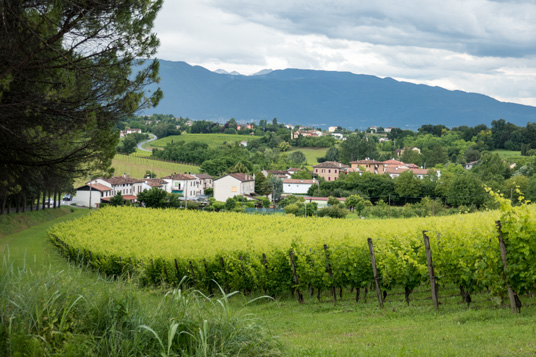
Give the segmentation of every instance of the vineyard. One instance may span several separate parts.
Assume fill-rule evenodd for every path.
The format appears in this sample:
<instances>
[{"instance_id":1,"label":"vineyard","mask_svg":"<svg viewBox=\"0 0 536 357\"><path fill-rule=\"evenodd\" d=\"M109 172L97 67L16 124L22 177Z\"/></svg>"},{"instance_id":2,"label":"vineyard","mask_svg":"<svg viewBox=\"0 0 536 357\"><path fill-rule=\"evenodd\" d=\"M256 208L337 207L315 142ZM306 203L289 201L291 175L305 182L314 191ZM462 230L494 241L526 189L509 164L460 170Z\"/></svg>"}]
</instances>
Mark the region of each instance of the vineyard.
<instances>
[{"instance_id":1,"label":"vineyard","mask_svg":"<svg viewBox=\"0 0 536 357\"><path fill-rule=\"evenodd\" d=\"M129 176L139 178L144 177L146 171L149 170L155 173L160 177L169 175L175 172L178 173L188 172L197 173L199 172L199 167L194 165L182 164L151 159L147 157L141 152L133 154L127 156L127 155L116 154L112 162L112 166L115 170L115 173L119 175L125 173Z\"/></svg>"},{"instance_id":2,"label":"vineyard","mask_svg":"<svg viewBox=\"0 0 536 357\"><path fill-rule=\"evenodd\" d=\"M260 291L274 296L292 290L300 297L304 290L331 291L335 300L335 288L355 289L358 301L361 289L369 287L374 280L373 267L377 268L377 282L384 295L396 287L404 289L408 304L414 289L433 280L440 288L448 284L457 286L468 305L474 292L488 291L502 298L512 293L519 302L518 296L536 290L536 212L529 204L513 208L503 199L502 210L463 215L397 220L334 220L327 218L301 218L285 216L253 216L236 213L216 213L197 211L161 210L126 207L101 209L81 219L56 225L50 232L51 239L69 259L86 262L105 273L115 275L127 272L137 272L146 284L176 284L186 275L193 286L210 293L216 288L215 280L226 289L247 292ZM429 237L430 251L433 257L433 278L429 274L427 254L423 241L424 236ZM498 238L500 232L506 245L508 265L505 271ZM376 264L371 264L368 237L372 241ZM495 222L500 219L500 231Z\"/></svg>"}]
</instances>

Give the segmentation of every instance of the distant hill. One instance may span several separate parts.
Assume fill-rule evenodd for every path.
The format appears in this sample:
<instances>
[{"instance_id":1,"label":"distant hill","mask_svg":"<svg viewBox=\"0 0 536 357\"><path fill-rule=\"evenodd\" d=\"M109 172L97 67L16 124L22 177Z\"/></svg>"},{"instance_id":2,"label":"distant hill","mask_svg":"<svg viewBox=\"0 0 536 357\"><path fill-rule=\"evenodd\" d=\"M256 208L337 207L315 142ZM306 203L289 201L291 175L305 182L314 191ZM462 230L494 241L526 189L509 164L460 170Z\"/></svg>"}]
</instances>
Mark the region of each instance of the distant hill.
<instances>
[{"instance_id":1,"label":"distant hill","mask_svg":"<svg viewBox=\"0 0 536 357\"><path fill-rule=\"evenodd\" d=\"M175 62L160 60L160 86L165 95L158 107L147 110L145 114L159 113L205 120L222 121L233 117L239 121L243 121L278 118L279 122L320 127L339 125L343 127L364 129L370 126L396 127L414 129L424 124L443 124L449 127L464 125L472 126L483 123L490 126L491 121L501 118L520 126L525 126L527 122L536 122L536 107L501 102L484 95L459 91L450 91L442 88L397 81L391 78L382 79L374 76L340 72L291 69L260 72L256 75L248 76L223 71L213 72L199 66L192 66L184 62Z\"/></svg>"}]
</instances>

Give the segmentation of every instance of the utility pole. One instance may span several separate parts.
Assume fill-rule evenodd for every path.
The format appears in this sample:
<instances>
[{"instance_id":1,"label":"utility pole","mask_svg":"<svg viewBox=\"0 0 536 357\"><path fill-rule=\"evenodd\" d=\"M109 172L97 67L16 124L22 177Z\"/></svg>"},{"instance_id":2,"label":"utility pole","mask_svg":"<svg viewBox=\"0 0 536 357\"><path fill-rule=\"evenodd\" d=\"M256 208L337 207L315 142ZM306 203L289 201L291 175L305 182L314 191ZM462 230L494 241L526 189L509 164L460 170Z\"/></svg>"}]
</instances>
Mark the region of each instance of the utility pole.
<instances>
[{"instance_id":1,"label":"utility pole","mask_svg":"<svg viewBox=\"0 0 536 357\"><path fill-rule=\"evenodd\" d=\"M90 174L89 191L89 209L91 209L91 207L92 189L91 191L92 185L91 187L92 183L92 175Z\"/></svg>"},{"instance_id":2,"label":"utility pole","mask_svg":"<svg viewBox=\"0 0 536 357\"><path fill-rule=\"evenodd\" d=\"M388 218L390 219L391 203L390 193L389 196L388 203L389 201L388 207L389 205L388 212Z\"/></svg>"},{"instance_id":3,"label":"utility pole","mask_svg":"<svg viewBox=\"0 0 536 357\"><path fill-rule=\"evenodd\" d=\"M188 180L185 180L185 210L187 210L187 205L188 189Z\"/></svg>"}]
</instances>

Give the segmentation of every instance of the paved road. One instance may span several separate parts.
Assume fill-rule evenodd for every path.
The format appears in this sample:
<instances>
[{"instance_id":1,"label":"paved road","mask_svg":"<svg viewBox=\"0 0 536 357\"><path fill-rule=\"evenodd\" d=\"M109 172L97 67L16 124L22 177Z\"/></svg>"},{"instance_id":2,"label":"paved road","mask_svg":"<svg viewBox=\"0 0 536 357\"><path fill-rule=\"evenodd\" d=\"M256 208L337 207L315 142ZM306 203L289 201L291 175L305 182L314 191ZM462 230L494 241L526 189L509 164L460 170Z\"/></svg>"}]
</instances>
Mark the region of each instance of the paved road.
<instances>
[{"instance_id":1,"label":"paved road","mask_svg":"<svg viewBox=\"0 0 536 357\"><path fill-rule=\"evenodd\" d=\"M142 151L152 152L151 151L153 150L150 150L143 148L143 145L147 143L151 142L157 139L157 137L153 134L149 134L150 138L150 139L147 140L139 143L137 144L137 148Z\"/></svg>"}]
</instances>

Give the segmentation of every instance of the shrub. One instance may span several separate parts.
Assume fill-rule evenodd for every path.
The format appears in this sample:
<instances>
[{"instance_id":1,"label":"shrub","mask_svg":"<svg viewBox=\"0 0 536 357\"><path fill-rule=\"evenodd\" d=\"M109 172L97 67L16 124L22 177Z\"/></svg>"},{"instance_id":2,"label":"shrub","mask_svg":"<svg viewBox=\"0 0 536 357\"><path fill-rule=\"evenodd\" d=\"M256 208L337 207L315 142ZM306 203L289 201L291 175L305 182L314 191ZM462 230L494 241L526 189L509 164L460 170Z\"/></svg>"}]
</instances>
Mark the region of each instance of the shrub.
<instances>
[{"instance_id":1,"label":"shrub","mask_svg":"<svg viewBox=\"0 0 536 357\"><path fill-rule=\"evenodd\" d=\"M342 218L346 217L347 213L348 215L348 210L342 208L337 205L338 206L334 206L323 208L318 210L317 215L320 217Z\"/></svg>"}]
</instances>

